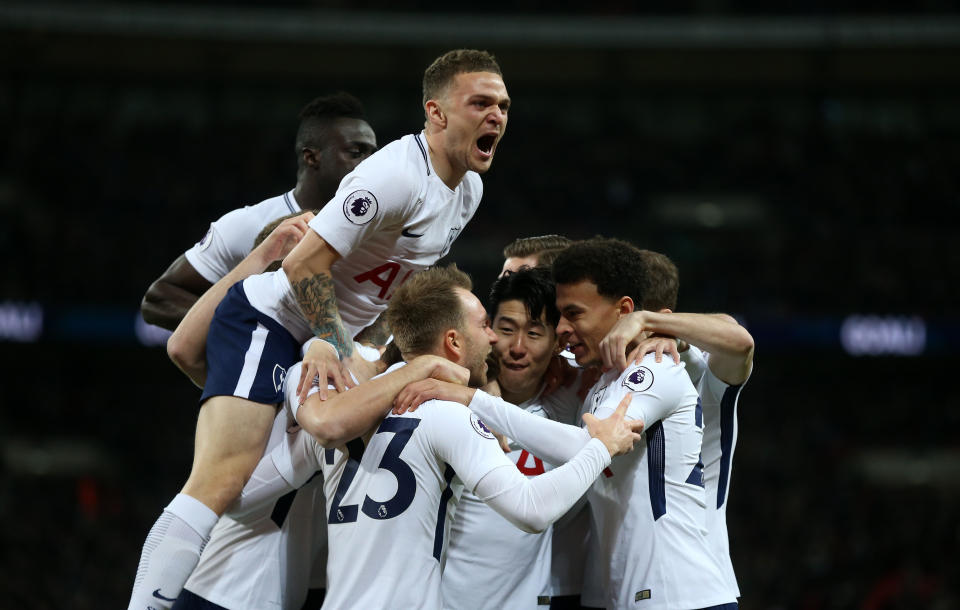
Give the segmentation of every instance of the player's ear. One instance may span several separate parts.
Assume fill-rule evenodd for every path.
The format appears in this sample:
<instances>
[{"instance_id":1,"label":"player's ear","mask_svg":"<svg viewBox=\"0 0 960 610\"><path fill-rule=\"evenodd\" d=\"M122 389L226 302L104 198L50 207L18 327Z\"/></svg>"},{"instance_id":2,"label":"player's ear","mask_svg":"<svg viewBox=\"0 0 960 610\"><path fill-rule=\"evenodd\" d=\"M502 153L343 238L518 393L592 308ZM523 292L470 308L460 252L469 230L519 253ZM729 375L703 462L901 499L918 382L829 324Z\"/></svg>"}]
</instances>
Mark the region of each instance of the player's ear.
<instances>
[{"instance_id":1,"label":"player's ear","mask_svg":"<svg viewBox=\"0 0 960 610\"><path fill-rule=\"evenodd\" d=\"M450 355L455 357L452 360L456 361L462 351L463 345L463 338L459 332L455 329L451 328L444 333L444 350Z\"/></svg>"},{"instance_id":2,"label":"player's ear","mask_svg":"<svg viewBox=\"0 0 960 610\"><path fill-rule=\"evenodd\" d=\"M627 296L622 296L617 302L618 314L618 318L629 314L635 311L635 305L631 297Z\"/></svg>"},{"instance_id":3,"label":"player's ear","mask_svg":"<svg viewBox=\"0 0 960 610\"><path fill-rule=\"evenodd\" d=\"M663 308L659 310L659 313L672 313L672 310L668 308Z\"/></svg>"},{"instance_id":4,"label":"player's ear","mask_svg":"<svg viewBox=\"0 0 960 610\"><path fill-rule=\"evenodd\" d=\"M306 166L314 170L320 167L319 151L308 147L301 148L301 156L305 165Z\"/></svg>"},{"instance_id":5,"label":"player's ear","mask_svg":"<svg viewBox=\"0 0 960 610\"><path fill-rule=\"evenodd\" d=\"M438 100L427 100L425 107L426 115L429 122L437 126L442 128L446 127L446 118L443 110Z\"/></svg>"}]
</instances>

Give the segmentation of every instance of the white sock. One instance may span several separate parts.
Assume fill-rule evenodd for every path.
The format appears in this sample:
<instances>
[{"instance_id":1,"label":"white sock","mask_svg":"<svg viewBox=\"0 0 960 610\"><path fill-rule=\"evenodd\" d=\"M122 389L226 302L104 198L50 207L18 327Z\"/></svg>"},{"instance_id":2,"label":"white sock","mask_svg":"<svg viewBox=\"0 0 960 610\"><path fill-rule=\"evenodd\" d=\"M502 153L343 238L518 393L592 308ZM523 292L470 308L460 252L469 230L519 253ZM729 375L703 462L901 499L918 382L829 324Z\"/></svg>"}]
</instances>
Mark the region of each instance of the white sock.
<instances>
[{"instance_id":1,"label":"white sock","mask_svg":"<svg viewBox=\"0 0 960 610\"><path fill-rule=\"evenodd\" d=\"M185 494L178 494L165 509L150 531L144 545L128 610L167 609L172 606L199 560L200 555L219 516L201 502Z\"/></svg>"}]
</instances>

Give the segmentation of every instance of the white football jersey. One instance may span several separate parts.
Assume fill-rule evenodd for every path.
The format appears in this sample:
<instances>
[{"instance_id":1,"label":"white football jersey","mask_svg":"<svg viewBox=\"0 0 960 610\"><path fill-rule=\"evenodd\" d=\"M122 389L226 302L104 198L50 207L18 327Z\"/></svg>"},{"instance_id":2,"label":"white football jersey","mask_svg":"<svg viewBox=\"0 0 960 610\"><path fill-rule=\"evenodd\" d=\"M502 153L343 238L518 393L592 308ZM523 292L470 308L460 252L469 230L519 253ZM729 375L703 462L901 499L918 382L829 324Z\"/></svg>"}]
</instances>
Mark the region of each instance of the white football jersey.
<instances>
[{"instance_id":1,"label":"white football jersey","mask_svg":"<svg viewBox=\"0 0 960 610\"><path fill-rule=\"evenodd\" d=\"M553 525L539 533L522 532L471 492L464 491L457 507L456 516L451 525L449 547L441 581L445 608L460 610L488 608L534 609L549 606ZM511 452L505 454L525 476L531 477L542 474L554 467L510 441ZM542 402L558 402L541 396L542 388L540 394L517 406L541 417L548 417ZM561 404L551 410L566 408Z\"/></svg>"},{"instance_id":2,"label":"white football jersey","mask_svg":"<svg viewBox=\"0 0 960 610\"><path fill-rule=\"evenodd\" d=\"M395 291L412 273L428 268L448 252L452 243L475 213L482 195L482 183L478 174L469 171L456 189L450 190L434 171L427 150L425 136L421 134L406 136L387 145L363 161L343 179L335 196L309 224L341 257L331 268L340 315L345 328L351 337L374 321ZM302 343L311 333L284 272L280 271L246 278L244 288L251 305L284 325Z\"/></svg>"},{"instance_id":3,"label":"white football jersey","mask_svg":"<svg viewBox=\"0 0 960 610\"><path fill-rule=\"evenodd\" d=\"M726 521L726 512L732 469L732 462L738 435L737 405L740 392L744 384L730 386L716 377L708 367L710 355L691 345L682 357L701 398L704 427L702 449L703 472L706 497L706 518L707 540L717 560L731 592L734 596L739 597L740 593L729 552L729 542Z\"/></svg>"},{"instance_id":4,"label":"white football jersey","mask_svg":"<svg viewBox=\"0 0 960 610\"><path fill-rule=\"evenodd\" d=\"M229 609L268 608L300 610L310 588L323 588L326 562L326 529L323 490L319 462L305 453L292 452L287 448L297 446L298 434L289 404L297 399L295 390L301 366L298 362L290 371L285 404L276 417L266 451L280 472L293 489L280 497L248 508L242 512L230 511L218 521L196 567L184 587L207 600ZM258 483L252 478L244 492ZM288 459L276 459L276 455L286 455Z\"/></svg>"},{"instance_id":5,"label":"white football jersey","mask_svg":"<svg viewBox=\"0 0 960 610\"><path fill-rule=\"evenodd\" d=\"M252 251L256 237L265 226L278 218L301 211L292 191L267 199L257 204L236 209L224 215L212 223L203 238L196 244L185 252L185 257L198 273L211 283L215 283L229 272Z\"/></svg>"},{"instance_id":6,"label":"white football jersey","mask_svg":"<svg viewBox=\"0 0 960 610\"><path fill-rule=\"evenodd\" d=\"M386 417L359 456L351 449L351 459L360 458L355 466L347 465L328 511L329 560L328 565L328 587L324 608L441 608L441 574L445 543L449 529L448 510L456 503L463 488L474 489L482 477L494 469L510 465L493 437L467 408L460 404L441 401L428 401L415 412Z\"/></svg>"},{"instance_id":7,"label":"white football jersey","mask_svg":"<svg viewBox=\"0 0 960 610\"><path fill-rule=\"evenodd\" d=\"M577 595L581 592L590 528L589 506L585 503L578 503L571 512L554 524L551 554L551 596ZM582 401L576 393L580 388L582 370L578 370L577 380L569 387L560 387L542 400L549 419L569 425L580 425L579 415ZM572 359L571 364L577 364Z\"/></svg>"},{"instance_id":8,"label":"white football jersey","mask_svg":"<svg viewBox=\"0 0 960 610\"><path fill-rule=\"evenodd\" d=\"M591 546L583 604L629 609L702 608L736 601L727 587L705 537L703 467L700 458L703 422L698 395L683 367L667 359L658 364L651 353L638 365L629 366L621 375L614 370L603 375L589 394L583 408L601 418L610 416L627 393L634 393L627 417L645 421L645 442L628 454L614 458L608 470L596 480L588 493L592 517ZM593 579L603 587L602 594L596 587L587 592L587 583Z\"/></svg>"}]
</instances>

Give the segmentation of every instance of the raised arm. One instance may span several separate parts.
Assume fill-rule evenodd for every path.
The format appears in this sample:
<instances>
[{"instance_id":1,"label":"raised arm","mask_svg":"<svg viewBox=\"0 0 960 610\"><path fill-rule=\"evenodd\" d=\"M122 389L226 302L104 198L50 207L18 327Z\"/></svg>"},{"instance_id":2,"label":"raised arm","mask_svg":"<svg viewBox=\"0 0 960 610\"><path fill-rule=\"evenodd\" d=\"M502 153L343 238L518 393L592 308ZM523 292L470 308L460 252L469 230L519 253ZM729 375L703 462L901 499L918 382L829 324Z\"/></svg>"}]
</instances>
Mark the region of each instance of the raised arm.
<instances>
[{"instance_id":1,"label":"raised arm","mask_svg":"<svg viewBox=\"0 0 960 610\"><path fill-rule=\"evenodd\" d=\"M284 257L309 230L306 223L314 216L310 211L283 221L269 236L235 267L202 295L189 310L167 342L167 352L172 361L199 387L203 387L206 376L206 337L216 309L230 287L237 282L261 272L273 262Z\"/></svg>"},{"instance_id":2,"label":"raised arm","mask_svg":"<svg viewBox=\"0 0 960 610\"><path fill-rule=\"evenodd\" d=\"M206 279L190 264L185 255L181 254L164 272L161 276L150 285L141 302L141 314L147 323L156 325L173 331L193 305L213 284Z\"/></svg>"},{"instance_id":3,"label":"raised arm","mask_svg":"<svg viewBox=\"0 0 960 610\"><path fill-rule=\"evenodd\" d=\"M729 385L738 385L747 379L752 369L754 348L754 342L751 334L733 318L725 314L706 314L636 311L620 319L600 345L604 355L605 363L618 366L622 370L626 364L626 356L622 354L626 345L644 332L648 332L675 337L708 352L710 369L715 376Z\"/></svg>"}]
</instances>

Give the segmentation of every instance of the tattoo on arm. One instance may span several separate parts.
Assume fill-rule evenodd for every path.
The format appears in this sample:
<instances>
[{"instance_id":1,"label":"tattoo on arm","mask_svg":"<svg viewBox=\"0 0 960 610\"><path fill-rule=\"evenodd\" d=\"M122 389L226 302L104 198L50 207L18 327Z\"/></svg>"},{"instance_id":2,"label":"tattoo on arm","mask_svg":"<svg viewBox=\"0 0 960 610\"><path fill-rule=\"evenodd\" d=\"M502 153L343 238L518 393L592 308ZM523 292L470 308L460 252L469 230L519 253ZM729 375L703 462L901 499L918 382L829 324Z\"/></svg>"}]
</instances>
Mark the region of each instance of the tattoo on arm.
<instances>
[{"instance_id":1,"label":"tattoo on arm","mask_svg":"<svg viewBox=\"0 0 960 610\"><path fill-rule=\"evenodd\" d=\"M347 358L353 354L353 340L348 335L344 327L340 316L334 291L334 283L331 276L325 273L321 273L291 284L298 303L315 336L328 341L336 347L342 358Z\"/></svg>"},{"instance_id":2,"label":"tattoo on arm","mask_svg":"<svg viewBox=\"0 0 960 610\"><path fill-rule=\"evenodd\" d=\"M385 345L391 334L388 326L386 322L384 312L381 312L378 318L369 326L364 329L356 336L356 340L361 343L368 343L375 346L381 346Z\"/></svg>"}]
</instances>

